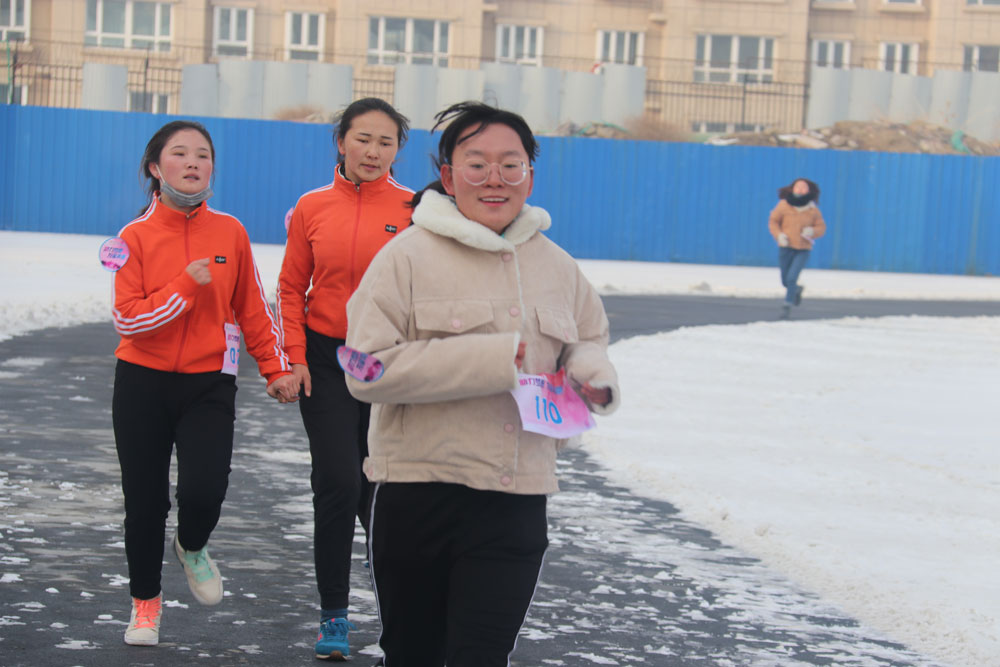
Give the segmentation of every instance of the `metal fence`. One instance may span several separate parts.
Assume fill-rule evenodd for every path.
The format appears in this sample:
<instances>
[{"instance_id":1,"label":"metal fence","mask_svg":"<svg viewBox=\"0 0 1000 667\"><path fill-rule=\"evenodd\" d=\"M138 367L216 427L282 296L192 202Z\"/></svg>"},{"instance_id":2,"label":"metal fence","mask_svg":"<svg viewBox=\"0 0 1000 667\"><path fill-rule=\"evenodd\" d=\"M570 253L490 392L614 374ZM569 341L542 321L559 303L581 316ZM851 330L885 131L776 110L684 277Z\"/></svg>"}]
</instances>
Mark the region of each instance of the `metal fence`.
<instances>
[{"instance_id":1,"label":"metal fence","mask_svg":"<svg viewBox=\"0 0 1000 667\"><path fill-rule=\"evenodd\" d=\"M670 81L648 80L646 87L646 112L658 120L679 126L692 132L711 133L749 131L759 131L767 129L798 129L803 127L808 98L809 88L807 83L759 82L723 83L697 83L689 81Z\"/></svg>"},{"instance_id":2,"label":"metal fence","mask_svg":"<svg viewBox=\"0 0 1000 667\"><path fill-rule=\"evenodd\" d=\"M82 97L84 61L127 66L128 70L128 110L161 113L179 112L182 73L184 64L210 62L212 57L202 48L174 45L169 53L146 52L126 49L85 50L80 44L36 41L29 45L10 43L0 82L11 95L13 103L79 109ZM664 61L648 68L645 108L649 117L694 132L724 132L744 129L779 128L797 129L801 127L809 88L803 83L697 83L683 78L693 65L690 61ZM394 72L393 68L356 65L352 91L355 97L373 96L392 102L394 93ZM591 62L563 58L546 64L573 71L590 69ZM451 68L477 69L485 61L481 58L455 57L448 60ZM335 53L323 58L330 62L358 62L357 54ZM783 65L783 70L798 71L802 68ZM669 73L669 79L657 79L665 73ZM268 54L280 59L280 53ZM14 95L15 90L26 94Z\"/></svg>"},{"instance_id":3,"label":"metal fence","mask_svg":"<svg viewBox=\"0 0 1000 667\"><path fill-rule=\"evenodd\" d=\"M647 77L644 102L645 120L661 123L684 133L707 134L769 130L796 131L806 126L806 113L811 92L809 82L802 80L808 68L802 61L775 60L775 72L782 72L782 81L759 82L747 80L728 82L695 82L696 62L691 60L647 58ZM127 49L86 49L79 43L33 41L31 45L7 43L5 67L0 67L0 103L76 108L81 106L83 83L83 61L123 65L128 68L128 110L158 113L179 113L183 65L210 62L214 59L204 47L173 45L169 53L146 52ZM394 70L390 67L365 65L364 54L335 52L323 54L323 62L354 63L353 97L373 96L394 102ZM594 64L587 59L547 57L545 65L568 71L585 71ZM454 56L447 61L450 68L477 69L487 60L480 57ZM255 57L284 58L282 52L255 52Z\"/></svg>"},{"instance_id":4,"label":"metal fence","mask_svg":"<svg viewBox=\"0 0 1000 667\"><path fill-rule=\"evenodd\" d=\"M84 62L80 45L41 42L27 46L21 43L12 43L0 53L0 83L6 90L22 92L10 101L15 104L69 108L79 108L82 100ZM182 65L173 57L149 51L124 50L118 55L105 50L87 54L86 62L122 65L128 67L129 110L161 113L176 112L181 89ZM167 100L172 100L172 106L167 106Z\"/></svg>"},{"instance_id":5,"label":"metal fence","mask_svg":"<svg viewBox=\"0 0 1000 667\"><path fill-rule=\"evenodd\" d=\"M353 92L355 100L365 97L375 97L380 98L391 104L393 103L394 91L394 73L391 71L377 73L368 72L364 78L355 77L353 80Z\"/></svg>"}]
</instances>

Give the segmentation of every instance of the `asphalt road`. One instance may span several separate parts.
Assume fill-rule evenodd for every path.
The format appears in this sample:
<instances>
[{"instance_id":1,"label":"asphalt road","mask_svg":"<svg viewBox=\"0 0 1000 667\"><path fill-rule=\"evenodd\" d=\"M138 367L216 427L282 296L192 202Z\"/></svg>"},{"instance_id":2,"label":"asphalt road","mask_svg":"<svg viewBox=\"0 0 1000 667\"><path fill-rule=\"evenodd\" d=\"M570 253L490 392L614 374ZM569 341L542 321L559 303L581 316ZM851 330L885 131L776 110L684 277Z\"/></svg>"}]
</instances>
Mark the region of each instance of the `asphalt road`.
<instances>
[{"instance_id":1,"label":"asphalt road","mask_svg":"<svg viewBox=\"0 0 1000 667\"><path fill-rule=\"evenodd\" d=\"M236 446L229 495L210 547L225 577L226 599L218 607L202 608L189 595L180 568L167 552L163 582L166 605L158 648L128 647L121 642L130 607L121 527L122 504L110 414L116 336L109 323L40 331L0 342L0 666L48 665L315 665L311 650L317 619L312 567L308 447L297 411L268 400L251 361L240 369ZM568 451L560 466L563 491L550 500L550 547L537 594L512 660L512 665L934 665L930 661L881 636L679 516L670 504L638 497L606 481L598 465L581 450ZM731 324L777 319L779 308L773 300L679 297L618 296L605 298L615 338L709 324ZM997 303L806 300L794 319L914 314L958 317L1000 314ZM374 663L378 626L359 534L352 577L353 664Z\"/></svg>"},{"instance_id":2,"label":"asphalt road","mask_svg":"<svg viewBox=\"0 0 1000 667\"><path fill-rule=\"evenodd\" d=\"M707 296L606 296L604 300L608 312L613 340L671 330L682 327L721 324L743 324L761 321L779 321L781 314L781 301L774 299ZM790 316L791 321L861 317L902 316L917 315L955 317L1000 316L1000 301L911 301L860 299L809 299L807 295L801 306L792 309Z\"/></svg>"}]
</instances>

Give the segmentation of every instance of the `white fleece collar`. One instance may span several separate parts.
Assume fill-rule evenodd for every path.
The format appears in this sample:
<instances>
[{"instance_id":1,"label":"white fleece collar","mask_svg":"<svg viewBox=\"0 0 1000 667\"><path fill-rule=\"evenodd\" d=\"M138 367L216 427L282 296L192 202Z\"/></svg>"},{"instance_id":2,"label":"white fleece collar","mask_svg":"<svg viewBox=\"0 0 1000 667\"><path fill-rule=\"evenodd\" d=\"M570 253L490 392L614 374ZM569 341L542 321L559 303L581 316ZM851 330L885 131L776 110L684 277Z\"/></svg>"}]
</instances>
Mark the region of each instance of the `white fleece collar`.
<instances>
[{"instance_id":1,"label":"white fleece collar","mask_svg":"<svg viewBox=\"0 0 1000 667\"><path fill-rule=\"evenodd\" d=\"M514 250L516 246L530 239L536 232L548 229L551 225L551 218L544 209L525 204L518 216L508 227L502 236L483 225L468 219L459 212L453 198L428 189L423 194L420 202L413 212L412 219L414 224L442 236L452 238L468 246L488 251Z\"/></svg>"}]
</instances>

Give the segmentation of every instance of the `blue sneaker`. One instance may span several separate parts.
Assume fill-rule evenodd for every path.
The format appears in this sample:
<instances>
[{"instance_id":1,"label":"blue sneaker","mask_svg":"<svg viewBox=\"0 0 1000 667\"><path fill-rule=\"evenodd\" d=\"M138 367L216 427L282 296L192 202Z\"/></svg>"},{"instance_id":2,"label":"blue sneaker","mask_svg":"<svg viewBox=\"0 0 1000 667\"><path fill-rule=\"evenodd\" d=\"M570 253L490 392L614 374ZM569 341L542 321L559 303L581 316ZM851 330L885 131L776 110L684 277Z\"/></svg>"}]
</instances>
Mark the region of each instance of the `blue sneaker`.
<instances>
[{"instance_id":1,"label":"blue sneaker","mask_svg":"<svg viewBox=\"0 0 1000 667\"><path fill-rule=\"evenodd\" d=\"M345 618L336 618L321 623L315 646L315 654L318 659L328 659L340 661L346 660L350 655L348 639L348 631L358 629Z\"/></svg>"}]
</instances>

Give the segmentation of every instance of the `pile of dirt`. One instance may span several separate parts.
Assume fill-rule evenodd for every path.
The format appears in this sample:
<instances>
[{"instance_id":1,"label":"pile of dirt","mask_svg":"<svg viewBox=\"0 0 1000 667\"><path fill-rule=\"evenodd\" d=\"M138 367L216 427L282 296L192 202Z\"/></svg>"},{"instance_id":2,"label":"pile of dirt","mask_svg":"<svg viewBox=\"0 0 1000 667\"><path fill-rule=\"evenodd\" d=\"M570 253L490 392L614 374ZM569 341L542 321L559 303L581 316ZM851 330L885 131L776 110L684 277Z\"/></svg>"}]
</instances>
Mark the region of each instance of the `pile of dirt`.
<instances>
[{"instance_id":1,"label":"pile of dirt","mask_svg":"<svg viewBox=\"0 0 1000 667\"><path fill-rule=\"evenodd\" d=\"M882 121L863 122L859 121L841 121L829 127L792 133L774 131L733 133L712 138L705 143L716 145L735 145L778 146L823 149L875 151L884 152L971 155L1000 155L1000 144L981 141L962 132L918 121L907 124Z\"/></svg>"},{"instance_id":2,"label":"pile of dirt","mask_svg":"<svg viewBox=\"0 0 1000 667\"><path fill-rule=\"evenodd\" d=\"M773 131L732 133L713 137L704 143L714 145L778 146L804 148L888 152L993 156L1000 155L1000 142L985 142L958 131L916 120L908 124L884 121L840 121L831 126L818 129L805 129L796 133ZM611 123L595 122L580 125L570 122L561 125L549 135L679 142L697 141L696 136L677 126L647 117L639 117L628 121L622 126ZM275 119L317 123L331 123L332 115L312 106L303 106L284 108L273 115Z\"/></svg>"},{"instance_id":3,"label":"pile of dirt","mask_svg":"<svg viewBox=\"0 0 1000 667\"><path fill-rule=\"evenodd\" d=\"M605 122L592 122L580 125L572 122L564 122L548 135L553 136L568 136L656 141L675 142L690 142L696 140L690 132L676 125L659 120L647 115L629 119L625 122L624 126Z\"/></svg>"},{"instance_id":4,"label":"pile of dirt","mask_svg":"<svg viewBox=\"0 0 1000 667\"><path fill-rule=\"evenodd\" d=\"M328 123L332 121L333 116L317 107L308 105L299 105L301 106L288 107L280 109L273 114L272 118L276 120L311 123Z\"/></svg>"}]
</instances>

